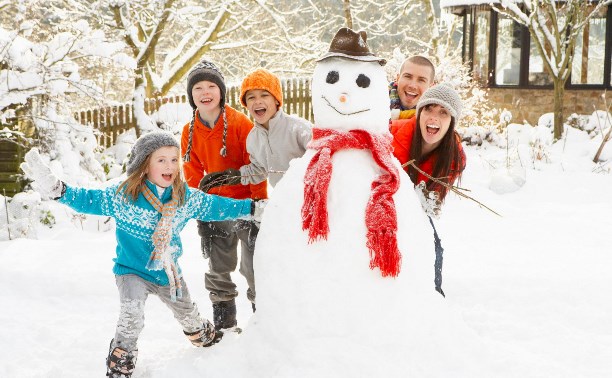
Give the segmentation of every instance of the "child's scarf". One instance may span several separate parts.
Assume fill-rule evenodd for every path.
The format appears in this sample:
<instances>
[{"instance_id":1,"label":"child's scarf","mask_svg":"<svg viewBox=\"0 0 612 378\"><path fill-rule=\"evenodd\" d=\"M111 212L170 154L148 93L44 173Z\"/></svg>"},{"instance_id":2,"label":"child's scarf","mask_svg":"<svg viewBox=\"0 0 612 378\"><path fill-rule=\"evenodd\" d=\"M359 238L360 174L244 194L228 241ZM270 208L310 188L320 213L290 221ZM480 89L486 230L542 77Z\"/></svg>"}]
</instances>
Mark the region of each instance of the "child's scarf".
<instances>
[{"instance_id":1,"label":"child's scarf","mask_svg":"<svg viewBox=\"0 0 612 378\"><path fill-rule=\"evenodd\" d=\"M365 220L367 229L367 244L370 254L370 268L379 267L383 277L390 276L396 277L400 273L401 261L401 254L397 246L397 215L392 195L399 189L399 172L392 160L391 135L376 136L362 130L352 130L348 132L341 132L329 129L313 128L313 138L307 147L317 151L310 162L306 171L304 179L304 203L302 209L302 230L308 230L309 236L309 243L321 238L326 239L329 232L327 204L327 194L332 172L332 155L336 152L343 149L370 149L375 162L383 169L383 173L374 180L371 186L372 192L366 208Z\"/></svg>"},{"instance_id":2,"label":"child's scarf","mask_svg":"<svg viewBox=\"0 0 612 378\"><path fill-rule=\"evenodd\" d=\"M182 297L182 287L176 266L172 260L171 253L167 249L172 237L172 225L173 219L176 213L178 202L176 191L173 191L171 200L165 204L162 204L159 198L155 196L148 186L144 185L142 191L145 198L162 216L159 221L152 236L152 241L154 245L154 249L146 266L150 270L164 270L168 278L170 289L171 299L173 302Z\"/></svg>"}]
</instances>

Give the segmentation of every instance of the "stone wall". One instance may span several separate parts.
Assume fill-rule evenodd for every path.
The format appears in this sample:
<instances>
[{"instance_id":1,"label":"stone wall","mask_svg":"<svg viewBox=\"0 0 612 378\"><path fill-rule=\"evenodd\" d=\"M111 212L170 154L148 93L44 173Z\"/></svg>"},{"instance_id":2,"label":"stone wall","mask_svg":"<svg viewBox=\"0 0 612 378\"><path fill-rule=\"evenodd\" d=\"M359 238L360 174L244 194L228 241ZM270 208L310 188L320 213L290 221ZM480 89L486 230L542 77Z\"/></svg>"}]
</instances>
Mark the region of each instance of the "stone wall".
<instances>
[{"instance_id":1,"label":"stone wall","mask_svg":"<svg viewBox=\"0 0 612 378\"><path fill-rule=\"evenodd\" d=\"M526 121L534 126L542 114L553 112L554 108L554 93L552 89L525 89L503 88L488 88L488 96L493 106L502 109L508 109L513 115L512 123L522 123ZM564 117L566 118L573 113L582 114L589 114L593 113L595 109L600 110L604 110L604 104L602 96L605 92L608 106L612 105L612 94L601 89L593 90L574 89L570 90L566 89L564 95Z\"/></svg>"}]
</instances>

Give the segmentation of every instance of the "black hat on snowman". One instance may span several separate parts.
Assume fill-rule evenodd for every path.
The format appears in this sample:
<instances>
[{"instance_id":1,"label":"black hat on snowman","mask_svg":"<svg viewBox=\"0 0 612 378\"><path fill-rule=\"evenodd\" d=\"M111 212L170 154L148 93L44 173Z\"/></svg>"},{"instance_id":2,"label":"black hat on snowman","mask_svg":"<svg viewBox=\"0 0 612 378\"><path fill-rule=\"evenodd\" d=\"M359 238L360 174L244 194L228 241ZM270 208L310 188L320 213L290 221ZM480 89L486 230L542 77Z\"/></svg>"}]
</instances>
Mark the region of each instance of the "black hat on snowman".
<instances>
[{"instance_id":1,"label":"black hat on snowman","mask_svg":"<svg viewBox=\"0 0 612 378\"><path fill-rule=\"evenodd\" d=\"M335 57L367 62L377 62L382 66L386 65L386 60L375 56L369 49L367 42L367 35L365 31L356 32L349 28L343 27L338 30L331 42L328 52L318 59L316 61L318 62L328 58Z\"/></svg>"}]
</instances>

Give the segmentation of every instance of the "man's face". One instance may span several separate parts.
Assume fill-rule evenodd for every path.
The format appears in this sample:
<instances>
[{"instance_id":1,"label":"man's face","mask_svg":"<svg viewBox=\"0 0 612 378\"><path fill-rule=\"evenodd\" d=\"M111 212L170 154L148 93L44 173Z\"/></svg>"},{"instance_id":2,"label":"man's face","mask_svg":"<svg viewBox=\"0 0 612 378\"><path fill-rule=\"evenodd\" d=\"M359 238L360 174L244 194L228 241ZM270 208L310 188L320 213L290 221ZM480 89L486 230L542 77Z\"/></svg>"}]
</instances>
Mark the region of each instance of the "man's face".
<instances>
[{"instance_id":1,"label":"man's face","mask_svg":"<svg viewBox=\"0 0 612 378\"><path fill-rule=\"evenodd\" d=\"M403 108L408 109L415 108L421 96L433 83L433 73L430 67L413 63L409 61L404 64L400 73L398 76L397 87L398 95Z\"/></svg>"}]
</instances>

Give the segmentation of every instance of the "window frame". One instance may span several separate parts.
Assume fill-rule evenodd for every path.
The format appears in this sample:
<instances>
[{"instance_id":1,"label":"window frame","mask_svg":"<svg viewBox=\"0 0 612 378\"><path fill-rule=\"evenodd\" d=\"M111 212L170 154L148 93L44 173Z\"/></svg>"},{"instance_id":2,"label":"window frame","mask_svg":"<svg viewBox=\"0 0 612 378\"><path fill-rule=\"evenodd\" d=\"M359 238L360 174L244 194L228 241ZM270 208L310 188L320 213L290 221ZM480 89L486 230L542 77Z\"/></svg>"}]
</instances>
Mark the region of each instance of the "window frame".
<instances>
[{"instance_id":1,"label":"window frame","mask_svg":"<svg viewBox=\"0 0 612 378\"><path fill-rule=\"evenodd\" d=\"M496 74L497 52L499 13L490 8L489 54L488 75L486 82L486 87L493 88L534 89L553 89L553 84L543 85L539 85L529 84L529 63L531 38L528 28L523 25L518 25L521 29L521 42L519 81L518 85L500 84L495 84ZM607 6L606 17L606 32L603 82L596 84L571 84L571 73L565 85L565 89L612 89L612 4ZM482 5L467 7L458 15L463 18L464 32L463 31L462 55L463 63L468 65L471 74L474 68L474 55L475 35L474 35L477 10L482 11ZM465 41L465 30L469 28L469 41ZM467 56L466 47L469 51L471 55Z\"/></svg>"}]
</instances>

